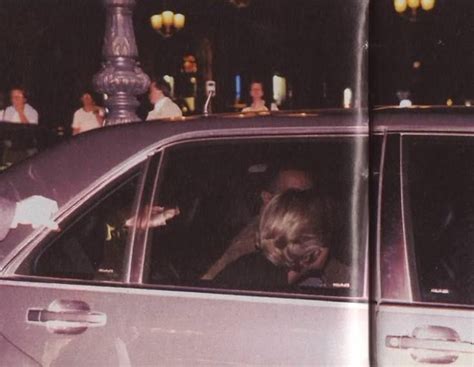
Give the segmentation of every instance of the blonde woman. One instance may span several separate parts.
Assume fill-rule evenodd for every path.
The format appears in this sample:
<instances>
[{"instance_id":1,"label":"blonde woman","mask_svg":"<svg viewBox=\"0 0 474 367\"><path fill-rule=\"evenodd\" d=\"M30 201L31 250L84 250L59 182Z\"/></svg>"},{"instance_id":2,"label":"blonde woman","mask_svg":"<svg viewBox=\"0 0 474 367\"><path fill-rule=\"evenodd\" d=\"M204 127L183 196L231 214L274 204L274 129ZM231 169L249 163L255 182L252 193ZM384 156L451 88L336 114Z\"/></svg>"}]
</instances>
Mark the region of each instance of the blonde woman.
<instances>
[{"instance_id":1,"label":"blonde woman","mask_svg":"<svg viewBox=\"0 0 474 367\"><path fill-rule=\"evenodd\" d=\"M274 197L264 209L260 218L258 234L256 240L258 251L242 257L227 267L216 277L216 281L229 287L244 288L283 288L297 284L310 274L319 273L322 277L322 272L328 259L331 245L332 220L332 210L328 200L314 195L312 191L304 191L290 190Z\"/></svg>"}]
</instances>

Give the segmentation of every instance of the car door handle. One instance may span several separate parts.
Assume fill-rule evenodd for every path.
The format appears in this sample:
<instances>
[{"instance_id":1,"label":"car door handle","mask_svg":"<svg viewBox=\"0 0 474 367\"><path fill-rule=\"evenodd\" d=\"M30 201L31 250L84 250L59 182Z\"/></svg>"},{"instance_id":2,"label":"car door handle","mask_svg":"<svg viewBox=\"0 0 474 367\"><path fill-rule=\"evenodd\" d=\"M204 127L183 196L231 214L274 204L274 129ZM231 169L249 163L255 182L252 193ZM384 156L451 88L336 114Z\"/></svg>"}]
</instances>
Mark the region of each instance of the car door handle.
<instances>
[{"instance_id":1,"label":"car door handle","mask_svg":"<svg viewBox=\"0 0 474 367\"><path fill-rule=\"evenodd\" d=\"M398 349L409 350L412 358L421 363L451 363L458 359L460 353L474 353L474 344L471 342L461 341L459 334L454 330L450 328L441 326L424 326L415 328L411 336L406 335L400 336L388 335L385 339L385 346L389 348L394 348Z\"/></svg>"},{"instance_id":2,"label":"car door handle","mask_svg":"<svg viewBox=\"0 0 474 367\"><path fill-rule=\"evenodd\" d=\"M92 311L86 302L74 300L55 300L46 309L36 308L30 308L27 312L27 321L34 324L44 326L52 333L73 335L82 333L90 327L95 327L104 326L107 321L106 314L99 312Z\"/></svg>"}]
</instances>

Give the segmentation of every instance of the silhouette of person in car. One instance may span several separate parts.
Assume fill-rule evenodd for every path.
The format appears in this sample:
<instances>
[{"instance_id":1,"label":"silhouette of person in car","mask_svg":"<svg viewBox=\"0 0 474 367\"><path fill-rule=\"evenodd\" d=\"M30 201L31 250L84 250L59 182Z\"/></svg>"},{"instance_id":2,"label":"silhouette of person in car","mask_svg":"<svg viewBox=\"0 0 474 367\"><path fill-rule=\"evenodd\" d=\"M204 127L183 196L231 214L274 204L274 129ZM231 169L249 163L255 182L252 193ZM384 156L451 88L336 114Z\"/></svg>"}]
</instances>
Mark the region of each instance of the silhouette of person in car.
<instances>
[{"instance_id":1,"label":"silhouette of person in car","mask_svg":"<svg viewBox=\"0 0 474 367\"><path fill-rule=\"evenodd\" d=\"M322 276L322 283L326 282L322 272L328 260L332 242L333 211L329 199L317 196L311 191L288 190L274 197L265 207L262 211L258 225L257 246L257 251L243 256L228 266L216 276L215 281L228 287L267 289L283 288L296 285L315 272Z\"/></svg>"},{"instance_id":2,"label":"silhouette of person in car","mask_svg":"<svg viewBox=\"0 0 474 367\"><path fill-rule=\"evenodd\" d=\"M298 167L294 165L288 165L280 168L260 195L262 205L261 210L268 204L275 195L282 193L290 189L305 190L313 188L313 178L307 170ZM258 229L259 217L255 217L231 242L231 243L224 253L208 270L202 277L203 280L211 280L228 265L242 256L251 253L255 251L255 241Z\"/></svg>"}]
</instances>

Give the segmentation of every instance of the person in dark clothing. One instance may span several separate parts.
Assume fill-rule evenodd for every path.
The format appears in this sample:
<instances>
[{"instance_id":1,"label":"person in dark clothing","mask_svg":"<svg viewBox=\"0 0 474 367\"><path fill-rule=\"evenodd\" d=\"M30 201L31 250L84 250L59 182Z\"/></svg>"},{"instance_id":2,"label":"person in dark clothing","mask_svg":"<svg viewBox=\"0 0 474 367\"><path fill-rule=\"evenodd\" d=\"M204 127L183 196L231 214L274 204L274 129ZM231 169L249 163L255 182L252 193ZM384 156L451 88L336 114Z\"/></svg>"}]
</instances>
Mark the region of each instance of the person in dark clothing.
<instances>
[{"instance_id":1,"label":"person in dark clothing","mask_svg":"<svg viewBox=\"0 0 474 367\"><path fill-rule=\"evenodd\" d=\"M323 198L317 196L311 191L289 190L274 197L264 209L260 218L257 239L257 245L258 251L244 256L232 263L219 273L215 279L217 283L229 287L253 289L277 289L294 286L311 274L320 274L325 265L328 258L331 239L332 212L330 203Z\"/></svg>"}]
</instances>

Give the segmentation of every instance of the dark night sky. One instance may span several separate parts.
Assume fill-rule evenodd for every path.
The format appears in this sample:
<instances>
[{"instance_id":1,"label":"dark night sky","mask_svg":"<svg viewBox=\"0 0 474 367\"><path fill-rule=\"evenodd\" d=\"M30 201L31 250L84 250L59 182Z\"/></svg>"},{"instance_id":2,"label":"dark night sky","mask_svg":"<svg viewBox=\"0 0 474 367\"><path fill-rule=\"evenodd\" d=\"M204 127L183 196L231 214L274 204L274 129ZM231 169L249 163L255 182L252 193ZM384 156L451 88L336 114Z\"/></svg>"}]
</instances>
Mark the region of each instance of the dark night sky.
<instances>
[{"instance_id":1,"label":"dark night sky","mask_svg":"<svg viewBox=\"0 0 474 367\"><path fill-rule=\"evenodd\" d=\"M354 85L356 33L359 0L253 0L250 8L238 10L224 0L169 0L166 7L185 13L187 23L184 31L165 41L150 28L148 20L151 15L163 10L163 0L137 0L135 15L135 28L141 63L146 73L160 75L167 73L179 75L181 57L188 52L198 54L204 38L212 43L213 75L218 87L217 109L224 112L233 101L233 82L235 74L241 74L245 84L252 78L264 79L268 89L273 73L285 75L291 84L294 95L292 108L337 107L341 105L343 88ZM93 75L100 69L101 51L105 15L100 0L0 0L0 90L7 91L13 84L21 83L31 91L31 103L40 111L43 125L69 125L74 110L79 107L78 96L82 89L89 87ZM400 89L411 89L415 103L443 104L448 96L461 104L465 98L473 98L474 77L472 72L474 61L474 0L438 0L434 11L415 23L408 22L393 11L392 0L373 0L370 15L370 66L371 96L373 104L392 104L397 102L396 91ZM419 71L410 67L415 59L422 62Z\"/></svg>"},{"instance_id":2,"label":"dark night sky","mask_svg":"<svg viewBox=\"0 0 474 367\"><path fill-rule=\"evenodd\" d=\"M372 0L370 32L371 51L370 64L372 102L379 105L397 103L396 90L410 90L413 102L417 104L445 104L448 98L452 98L456 104L463 104L465 99L474 99L474 0L437 0L435 8L428 13L421 12L418 22L413 23L402 17L392 10L392 0ZM421 62L419 69L414 69L413 64L416 60Z\"/></svg>"}]
</instances>

